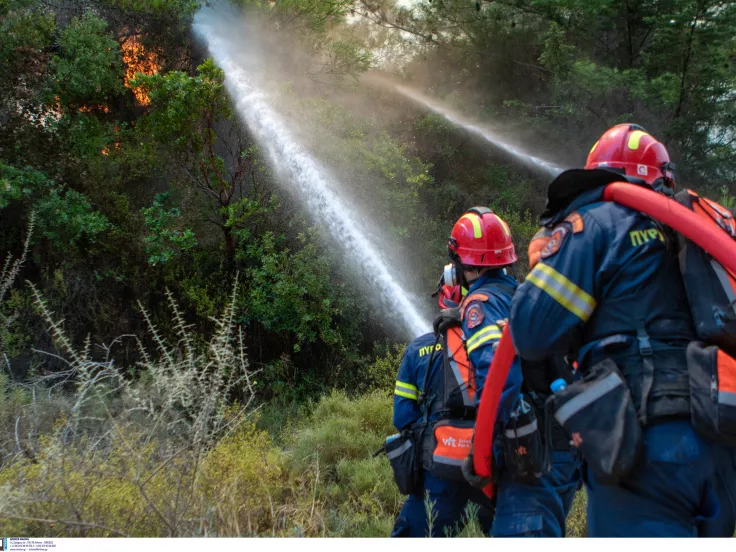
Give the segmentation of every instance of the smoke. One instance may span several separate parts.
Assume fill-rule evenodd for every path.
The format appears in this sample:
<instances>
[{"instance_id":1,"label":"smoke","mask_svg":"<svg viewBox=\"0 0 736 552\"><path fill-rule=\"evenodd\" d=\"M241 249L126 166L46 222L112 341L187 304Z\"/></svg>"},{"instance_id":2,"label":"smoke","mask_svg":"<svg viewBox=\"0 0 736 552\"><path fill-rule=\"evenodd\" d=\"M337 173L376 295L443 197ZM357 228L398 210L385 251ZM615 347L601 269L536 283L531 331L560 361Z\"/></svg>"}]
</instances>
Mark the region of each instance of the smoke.
<instances>
[{"instance_id":1,"label":"smoke","mask_svg":"<svg viewBox=\"0 0 736 552\"><path fill-rule=\"evenodd\" d=\"M269 52L269 43L257 41L255 28L244 23L240 17L230 12L203 9L195 16L194 32L202 38L215 61L224 71L226 76L225 85L234 101L237 111L263 149L284 185L296 194L307 208L315 221L339 241L348 259L361 269L362 280L370 285L373 297L379 297L389 307L388 312L399 319L410 335L417 336L429 330L429 324L417 308L419 302L398 285L398 275L389 269L390 265L364 229L363 218L353 205L345 201L335 176L317 161L297 138L298 129L276 104L273 81L279 86L283 68L276 65L278 57ZM294 59L283 62L286 67L294 63Z\"/></svg>"},{"instance_id":2,"label":"smoke","mask_svg":"<svg viewBox=\"0 0 736 552\"><path fill-rule=\"evenodd\" d=\"M414 88L398 84L379 76L373 75L368 75L364 77L365 82L381 86L402 95L418 104L443 117L454 125L461 127L485 140L514 158L517 162L534 170L544 176L555 177L566 169L553 162L533 155L523 148L512 143L508 138L493 130L477 122L471 120L439 101L423 94Z\"/></svg>"}]
</instances>

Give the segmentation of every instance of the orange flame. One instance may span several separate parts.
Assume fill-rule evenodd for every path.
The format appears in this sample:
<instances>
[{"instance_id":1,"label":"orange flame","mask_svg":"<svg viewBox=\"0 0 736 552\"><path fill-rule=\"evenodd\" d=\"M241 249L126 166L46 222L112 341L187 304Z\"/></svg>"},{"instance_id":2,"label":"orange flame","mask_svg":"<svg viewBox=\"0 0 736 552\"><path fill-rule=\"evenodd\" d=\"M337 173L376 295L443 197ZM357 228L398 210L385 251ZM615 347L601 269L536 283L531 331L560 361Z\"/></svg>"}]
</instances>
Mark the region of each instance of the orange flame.
<instances>
[{"instance_id":1,"label":"orange flame","mask_svg":"<svg viewBox=\"0 0 736 552\"><path fill-rule=\"evenodd\" d=\"M133 36L127 38L122 42L121 47L123 54L123 61L125 65L125 86L132 90L139 104L145 106L151 103L147 93L142 90L132 88L131 82L135 77L138 72L147 75L156 74L160 67L156 53L145 49L137 37Z\"/></svg>"},{"instance_id":2,"label":"orange flame","mask_svg":"<svg viewBox=\"0 0 736 552\"><path fill-rule=\"evenodd\" d=\"M101 154L105 156L109 155L110 151L110 148L106 146L101 149ZM116 150L120 148L120 142L115 141L112 145L113 149L117 149Z\"/></svg>"},{"instance_id":3,"label":"orange flame","mask_svg":"<svg viewBox=\"0 0 736 552\"><path fill-rule=\"evenodd\" d=\"M78 108L78 111L82 113L100 112L105 113L109 113L109 106L102 104L96 105L83 105Z\"/></svg>"}]
</instances>

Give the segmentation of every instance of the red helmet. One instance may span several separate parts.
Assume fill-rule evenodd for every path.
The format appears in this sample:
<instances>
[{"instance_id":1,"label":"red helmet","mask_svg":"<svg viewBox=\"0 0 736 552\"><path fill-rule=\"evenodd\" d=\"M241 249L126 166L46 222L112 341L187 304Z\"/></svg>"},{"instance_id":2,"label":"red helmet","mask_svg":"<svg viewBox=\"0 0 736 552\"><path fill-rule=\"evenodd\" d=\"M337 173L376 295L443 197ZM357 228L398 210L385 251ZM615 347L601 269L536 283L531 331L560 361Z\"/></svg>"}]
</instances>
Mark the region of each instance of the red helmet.
<instances>
[{"instance_id":1,"label":"red helmet","mask_svg":"<svg viewBox=\"0 0 736 552\"><path fill-rule=\"evenodd\" d=\"M623 169L626 175L642 179L651 185L660 179L664 179L667 186L675 187L675 180L673 172L674 166L671 162L669 154L665 146L649 134L640 126L633 124L619 124L606 131L594 145L589 153L585 169L606 168Z\"/></svg>"},{"instance_id":2,"label":"red helmet","mask_svg":"<svg viewBox=\"0 0 736 552\"><path fill-rule=\"evenodd\" d=\"M458 307L462 299L462 291L460 285L451 286L446 284L441 287L438 296L438 304L441 309L444 309Z\"/></svg>"},{"instance_id":3,"label":"red helmet","mask_svg":"<svg viewBox=\"0 0 736 552\"><path fill-rule=\"evenodd\" d=\"M464 266L475 266L503 267L514 263L517 259L510 230L508 224L486 207L472 207L454 224L448 244L451 258L458 259Z\"/></svg>"}]
</instances>

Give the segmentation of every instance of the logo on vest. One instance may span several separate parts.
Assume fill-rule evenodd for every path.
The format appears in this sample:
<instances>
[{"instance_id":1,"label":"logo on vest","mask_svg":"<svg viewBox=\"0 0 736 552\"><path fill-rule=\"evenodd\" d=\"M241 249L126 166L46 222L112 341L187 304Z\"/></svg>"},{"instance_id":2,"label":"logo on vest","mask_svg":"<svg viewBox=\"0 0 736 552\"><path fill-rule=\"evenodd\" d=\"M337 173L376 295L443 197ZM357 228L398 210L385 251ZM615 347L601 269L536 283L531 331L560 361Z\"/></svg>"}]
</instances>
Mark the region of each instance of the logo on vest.
<instances>
[{"instance_id":1,"label":"logo on vest","mask_svg":"<svg viewBox=\"0 0 736 552\"><path fill-rule=\"evenodd\" d=\"M456 448L470 448L473 442L469 439L457 439L453 437L447 437L441 439L443 445L447 447Z\"/></svg>"},{"instance_id":2,"label":"logo on vest","mask_svg":"<svg viewBox=\"0 0 736 552\"><path fill-rule=\"evenodd\" d=\"M479 305L473 304L468 310L465 316L467 323L468 328L472 329L476 327L481 324L484 318L484 315Z\"/></svg>"}]
</instances>

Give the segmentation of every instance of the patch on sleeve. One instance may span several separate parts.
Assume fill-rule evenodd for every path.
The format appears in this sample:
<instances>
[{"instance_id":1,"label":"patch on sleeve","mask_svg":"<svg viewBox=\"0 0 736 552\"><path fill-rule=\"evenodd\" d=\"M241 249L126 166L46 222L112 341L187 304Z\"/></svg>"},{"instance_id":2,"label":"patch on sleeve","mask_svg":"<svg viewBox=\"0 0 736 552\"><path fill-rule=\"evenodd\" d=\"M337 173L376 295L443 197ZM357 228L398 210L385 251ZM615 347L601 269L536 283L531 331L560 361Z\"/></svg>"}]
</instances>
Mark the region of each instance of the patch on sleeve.
<instances>
[{"instance_id":1,"label":"patch on sleeve","mask_svg":"<svg viewBox=\"0 0 736 552\"><path fill-rule=\"evenodd\" d=\"M535 234L530 243L528 249L529 267L530 271L540 261L540 253L545 247L550 238L551 231L548 229L543 227Z\"/></svg>"},{"instance_id":2,"label":"patch on sleeve","mask_svg":"<svg viewBox=\"0 0 736 552\"><path fill-rule=\"evenodd\" d=\"M570 232L569 228L566 224L562 224L553 229L547 242L541 250L539 254L541 258L545 259L557 253L565 241Z\"/></svg>"},{"instance_id":3,"label":"patch on sleeve","mask_svg":"<svg viewBox=\"0 0 736 552\"><path fill-rule=\"evenodd\" d=\"M567 216L564 220L572 225L572 230L573 234L581 233L584 229L584 223L582 215L575 211Z\"/></svg>"},{"instance_id":4,"label":"patch on sleeve","mask_svg":"<svg viewBox=\"0 0 736 552\"><path fill-rule=\"evenodd\" d=\"M475 304L471 305L465 314L465 320L467 321L467 325L469 329L473 329L482 323L484 316L482 309L479 305Z\"/></svg>"}]
</instances>

